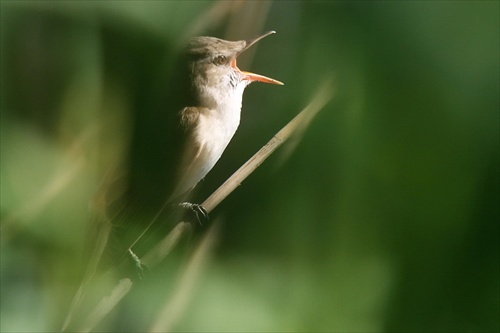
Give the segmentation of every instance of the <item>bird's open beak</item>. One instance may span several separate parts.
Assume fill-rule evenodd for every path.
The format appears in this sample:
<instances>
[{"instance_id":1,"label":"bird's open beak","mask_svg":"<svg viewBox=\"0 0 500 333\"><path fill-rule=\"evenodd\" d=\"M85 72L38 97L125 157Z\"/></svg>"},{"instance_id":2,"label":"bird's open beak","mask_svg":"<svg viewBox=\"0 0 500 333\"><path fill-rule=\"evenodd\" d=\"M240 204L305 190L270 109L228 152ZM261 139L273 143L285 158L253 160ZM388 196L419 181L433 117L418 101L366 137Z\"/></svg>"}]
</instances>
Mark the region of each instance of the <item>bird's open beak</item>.
<instances>
[{"instance_id":1,"label":"bird's open beak","mask_svg":"<svg viewBox=\"0 0 500 333\"><path fill-rule=\"evenodd\" d=\"M251 82L256 81L267 83L280 85L284 85L284 83L274 79L261 75L245 71L241 71L237 66L236 56L232 61L231 66L239 71L246 76L245 77L244 79L251 81ZM246 41L246 45L244 49L240 51L239 55L240 54L247 49L260 40L269 35L275 33L275 31L270 31L254 39Z\"/></svg>"}]
</instances>

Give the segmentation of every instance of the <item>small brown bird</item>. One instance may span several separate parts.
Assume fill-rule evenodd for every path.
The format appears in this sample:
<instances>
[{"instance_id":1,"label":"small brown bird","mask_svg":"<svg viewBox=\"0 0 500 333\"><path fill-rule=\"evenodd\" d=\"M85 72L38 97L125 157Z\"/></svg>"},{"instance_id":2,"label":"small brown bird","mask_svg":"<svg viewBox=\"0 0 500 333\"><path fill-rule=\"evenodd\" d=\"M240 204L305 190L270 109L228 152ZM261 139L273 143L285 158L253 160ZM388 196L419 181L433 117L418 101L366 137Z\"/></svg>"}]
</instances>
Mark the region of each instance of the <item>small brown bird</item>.
<instances>
[{"instance_id":1,"label":"small brown bird","mask_svg":"<svg viewBox=\"0 0 500 333\"><path fill-rule=\"evenodd\" d=\"M191 87L196 101L196 105L186 106L180 113L180 122L187 134L187 139L184 146L183 156L177 172L177 184L171 195L172 199L177 197L191 190L202 179L206 176L220 158L239 126L243 92L250 83L256 81L274 84L283 85L282 82L260 75L240 70L237 66L237 57L248 48L263 38L276 32L270 31L257 38L246 41L228 41L212 37L193 37L187 47L187 54L189 58L189 72L191 80Z\"/></svg>"},{"instance_id":2,"label":"small brown bird","mask_svg":"<svg viewBox=\"0 0 500 333\"><path fill-rule=\"evenodd\" d=\"M235 41L228 41L212 37L194 37L187 44L182 55L180 65L175 66L177 76L170 77L171 85L166 88L165 107L169 110L157 109L166 116L174 115L178 117L169 121L159 120L154 124L150 123L141 144L137 146L137 153L142 155L137 159L149 168L138 173L144 176L132 181L129 199L124 200L126 209L119 208L119 213L114 220L113 225L122 225L119 229L126 234L124 244L130 251L146 232L158 236L159 230L150 230L153 224L157 226L156 220L170 220L159 216L169 212L165 208L175 204L205 215L203 207L184 202L191 191L207 174L220 158L239 126L243 92L248 85L255 81L280 85L284 83L262 75L240 70L237 65L237 57L257 42L276 32L270 31L254 39ZM150 130L152 124L157 128L156 132Z\"/></svg>"}]
</instances>

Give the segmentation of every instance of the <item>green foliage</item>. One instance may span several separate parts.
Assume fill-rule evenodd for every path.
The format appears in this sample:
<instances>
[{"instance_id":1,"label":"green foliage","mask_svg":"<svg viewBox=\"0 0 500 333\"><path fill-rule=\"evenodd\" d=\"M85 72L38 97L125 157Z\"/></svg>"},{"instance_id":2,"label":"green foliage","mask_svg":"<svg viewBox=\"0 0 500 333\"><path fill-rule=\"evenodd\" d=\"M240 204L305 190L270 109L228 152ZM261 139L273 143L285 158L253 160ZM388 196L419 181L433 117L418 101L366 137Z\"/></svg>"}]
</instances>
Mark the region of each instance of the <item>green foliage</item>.
<instances>
[{"instance_id":1,"label":"green foliage","mask_svg":"<svg viewBox=\"0 0 500 333\"><path fill-rule=\"evenodd\" d=\"M499 106L500 7L496 1L436 1L391 2L287 1L245 3L181 1L122 2L2 1L1 6L1 293L1 331L58 331L83 273L89 229L97 207L92 200L107 171L117 163L134 158L130 149L137 123L147 132L156 96L167 86L174 52L191 33L238 39L252 38L269 29L279 33L261 42L250 65L251 54L241 56L240 67L284 81L283 87L254 84L245 92L241 127L221 160L201 185L196 198L201 202L308 103L325 78L333 77L336 91L334 99L317 117L294 150L273 156L212 213L211 220L223 219L216 249L174 329L184 331L340 331L373 332L468 331L495 332L500 330L499 245ZM161 304L173 294L186 254L170 258L138 292L131 295L122 309L114 311L98 329L113 331L148 330ZM196 239L185 247L196 246Z\"/></svg>"}]
</instances>

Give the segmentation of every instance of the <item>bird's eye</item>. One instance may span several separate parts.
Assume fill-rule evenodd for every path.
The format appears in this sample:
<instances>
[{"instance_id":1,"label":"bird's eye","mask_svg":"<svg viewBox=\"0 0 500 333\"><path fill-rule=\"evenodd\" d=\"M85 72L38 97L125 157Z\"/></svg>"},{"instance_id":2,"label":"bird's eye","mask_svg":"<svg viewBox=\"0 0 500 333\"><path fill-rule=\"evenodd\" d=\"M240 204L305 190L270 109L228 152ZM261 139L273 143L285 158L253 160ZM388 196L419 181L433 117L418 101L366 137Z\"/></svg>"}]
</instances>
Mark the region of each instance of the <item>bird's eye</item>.
<instances>
[{"instance_id":1,"label":"bird's eye","mask_svg":"<svg viewBox=\"0 0 500 333\"><path fill-rule=\"evenodd\" d=\"M213 63L214 61L214 64L218 65L222 65L227 64L228 60L227 61L227 57L220 55L216 57L215 56Z\"/></svg>"}]
</instances>

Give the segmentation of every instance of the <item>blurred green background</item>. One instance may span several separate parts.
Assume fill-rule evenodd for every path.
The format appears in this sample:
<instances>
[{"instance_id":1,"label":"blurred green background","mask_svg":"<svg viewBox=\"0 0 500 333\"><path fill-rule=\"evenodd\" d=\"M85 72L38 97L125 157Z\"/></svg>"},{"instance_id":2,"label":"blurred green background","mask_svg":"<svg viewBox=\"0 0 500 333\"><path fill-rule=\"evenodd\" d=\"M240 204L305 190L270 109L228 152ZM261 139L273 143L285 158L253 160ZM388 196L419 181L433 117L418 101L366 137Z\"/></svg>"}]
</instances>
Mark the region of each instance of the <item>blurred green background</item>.
<instances>
[{"instance_id":1,"label":"blurred green background","mask_svg":"<svg viewBox=\"0 0 500 333\"><path fill-rule=\"evenodd\" d=\"M93 212L89 204L107 170L130 153L131 133L139 118L148 116L148 95L162 90L165 62L177 46L190 35L210 35L233 40L252 38L269 29L278 31L241 57L240 67L284 81L283 87L254 84L245 91L241 127L220 161L199 188L200 203L309 102L324 80L333 77L335 97L316 118L293 152L285 148L267 161L210 215L213 221L221 219L217 246L173 329L179 331L492 332L500 331L499 248L499 80L500 10L498 1L285 1L267 2L149 1L139 2L1 1L1 331L58 331L82 274L82 251ZM127 311L113 311L99 330L146 331L158 309L141 302L129 302ZM172 280L155 278L147 285L161 298L168 299Z\"/></svg>"}]
</instances>

